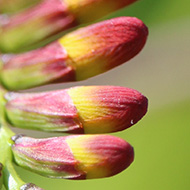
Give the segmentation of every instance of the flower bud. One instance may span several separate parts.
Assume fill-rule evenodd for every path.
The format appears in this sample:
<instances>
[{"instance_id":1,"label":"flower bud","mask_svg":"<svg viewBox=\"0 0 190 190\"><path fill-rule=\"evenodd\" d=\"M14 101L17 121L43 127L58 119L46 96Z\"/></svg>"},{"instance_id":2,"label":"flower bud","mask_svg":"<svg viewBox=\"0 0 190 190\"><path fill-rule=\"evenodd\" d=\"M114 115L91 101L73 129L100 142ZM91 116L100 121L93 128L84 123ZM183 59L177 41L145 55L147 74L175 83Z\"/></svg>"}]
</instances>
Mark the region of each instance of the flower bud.
<instances>
[{"instance_id":1,"label":"flower bud","mask_svg":"<svg viewBox=\"0 0 190 190\"><path fill-rule=\"evenodd\" d=\"M66 35L59 40L43 48L22 54L14 55L4 55L0 56L0 60L3 62L1 72L0 80L5 87L15 90L18 89L23 89L49 83L68 81L77 81L86 79L104 72L121 64L129 60L139 53L146 41L148 33L148 29L139 19L131 17L119 17L105 21L86 27L77 30Z\"/></svg>"},{"instance_id":2,"label":"flower bud","mask_svg":"<svg viewBox=\"0 0 190 190\"><path fill-rule=\"evenodd\" d=\"M130 144L123 140L117 137L108 135L75 135L73 136L58 137L43 139L36 139L28 137L23 137L13 138L14 142L12 148L15 161L18 165L32 171L48 177L62 178L73 179L87 179L107 177L112 176L122 171L126 168L132 163L134 156L133 148Z\"/></svg>"},{"instance_id":3,"label":"flower bud","mask_svg":"<svg viewBox=\"0 0 190 190\"><path fill-rule=\"evenodd\" d=\"M126 129L139 121L144 116L147 111L147 105L148 103L147 98L137 91L129 88L113 86L86 86L84 87L77 87L58 91L30 94L23 94L9 93L5 95L7 102L5 107L6 117L11 124L17 127L49 131L55 131L77 133L105 133L114 132Z\"/></svg>"},{"instance_id":4,"label":"flower bud","mask_svg":"<svg viewBox=\"0 0 190 190\"><path fill-rule=\"evenodd\" d=\"M79 23L85 23L93 21L102 17L114 11L129 5L138 0L92 0L64 0L65 4L67 4L69 11L74 14L76 18Z\"/></svg>"},{"instance_id":5,"label":"flower bud","mask_svg":"<svg viewBox=\"0 0 190 190\"><path fill-rule=\"evenodd\" d=\"M28 46L34 45L49 37L58 33L71 27L76 26L75 19L73 15L69 14L68 10L65 4L63 4L62 0L43 0L41 3L13 16L7 17L3 20L1 18L0 33L0 50L3 52L9 52L26 51L26 49L32 49Z\"/></svg>"},{"instance_id":6,"label":"flower bud","mask_svg":"<svg viewBox=\"0 0 190 190\"><path fill-rule=\"evenodd\" d=\"M132 3L136 0L98 0L64 0L43 0L42 2L24 11L13 16L7 17L4 19L0 19L0 23L2 23L0 27L0 45L1 51L8 52L13 52L17 51L24 50L30 46L35 45L43 40L61 32L69 28L95 20L104 16L113 11L128 5Z\"/></svg>"}]
</instances>

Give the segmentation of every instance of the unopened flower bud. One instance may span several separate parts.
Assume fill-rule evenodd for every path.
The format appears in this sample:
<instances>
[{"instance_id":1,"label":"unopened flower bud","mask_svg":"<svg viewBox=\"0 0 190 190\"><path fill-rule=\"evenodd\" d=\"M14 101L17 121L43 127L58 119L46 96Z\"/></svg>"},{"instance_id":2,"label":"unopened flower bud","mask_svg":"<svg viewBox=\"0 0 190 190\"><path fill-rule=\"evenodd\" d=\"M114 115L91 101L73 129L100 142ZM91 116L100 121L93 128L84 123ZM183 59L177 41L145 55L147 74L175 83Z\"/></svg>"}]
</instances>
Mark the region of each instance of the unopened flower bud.
<instances>
[{"instance_id":1,"label":"unopened flower bud","mask_svg":"<svg viewBox=\"0 0 190 190\"><path fill-rule=\"evenodd\" d=\"M95 20L104 16L109 13L126 6L132 3L137 0L92 0L44 0L32 7L22 12L4 19L0 19L0 32L0 45L1 51L8 52L14 52L19 50L24 50L30 46L34 45L39 42L63 31L69 28Z\"/></svg>"},{"instance_id":2,"label":"unopened flower bud","mask_svg":"<svg viewBox=\"0 0 190 190\"><path fill-rule=\"evenodd\" d=\"M107 177L112 176L122 171L126 168L132 163L134 156L133 148L130 144L123 140L117 137L108 135L75 135L73 136L58 137L43 139L36 139L28 137L23 137L17 138L12 147L14 158L16 163L20 166L32 171L48 177L62 178L73 179L87 179Z\"/></svg>"},{"instance_id":3,"label":"unopened flower bud","mask_svg":"<svg viewBox=\"0 0 190 190\"><path fill-rule=\"evenodd\" d=\"M23 52L26 48L31 49L27 47L33 45L34 45L51 36L57 33L67 29L71 27L76 26L75 19L73 15L69 14L68 10L65 4L60 0L43 0L41 3L13 16L7 17L3 22L0 18L0 50L3 52L14 52L22 50Z\"/></svg>"},{"instance_id":4,"label":"unopened flower bud","mask_svg":"<svg viewBox=\"0 0 190 190\"><path fill-rule=\"evenodd\" d=\"M79 23L86 23L100 18L114 11L129 5L133 3L138 0L92 0L64 0L65 3L68 7L69 11L73 13Z\"/></svg>"},{"instance_id":5,"label":"unopened flower bud","mask_svg":"<svg viewBox=\"0 0 190 190\"><path fill-rule=\"evenodd\" d=\"M62 90L42 93L28 94L7 93L4 97L8 100L5 106L6 113L6 117L11 124L17 127L41 130L50 131L54 131L82 133L103 133L114 132L126 129L139 121L144 116L147 111L147 106L148 102L146 97L139 92L135 90L123 87L111 86L87 86L83 87L78 87Z\"/></svg>"},{"instance_id":6,"label":"unopened flower bud","mask_svg":"<svg viewBox=\"0 0 190 190\"><path fill-rule=\"evenodd\" d=\"M97 75L128 61L141 51L146 41L148 33L148 29L143 22L136 18L130 17L119 17L105 21L86 27L77 30L66 35L59 40L43 48L22 54L14 55L4 55L0 56L1 61L3 62L1 72L0 80L5 87L15 90L18 89L22 89L44 84L56 82L71 81L77 81L86 79L93 76Z\"/></svg>"}]
</instances>

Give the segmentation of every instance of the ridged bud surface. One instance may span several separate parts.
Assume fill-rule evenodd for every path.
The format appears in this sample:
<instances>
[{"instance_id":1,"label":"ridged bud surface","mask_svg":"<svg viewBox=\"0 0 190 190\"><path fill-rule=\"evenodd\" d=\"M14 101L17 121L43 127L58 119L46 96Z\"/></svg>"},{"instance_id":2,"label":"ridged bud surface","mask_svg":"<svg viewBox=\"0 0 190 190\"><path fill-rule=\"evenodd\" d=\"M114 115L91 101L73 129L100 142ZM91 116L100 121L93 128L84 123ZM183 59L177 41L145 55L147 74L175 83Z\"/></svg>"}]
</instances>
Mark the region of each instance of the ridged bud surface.
<instances>
[{"instance_id":1,"label":"ridged bud surface","mask_svg":"<svg viewBox=\"0 0 190 190\"><path fill-rule=\"evenodd\" d=\"M58 137L43 139L36 139L28 137L24 137L16 138L14 145L12 147L14 158L18 165L35 172L45 176L58 178L77 179L89 179L107 177L114 175L122 171L129 166L132 162L134 158L134 154L133 149L131 145L125 141L117 137L106 135L76 135L72 136Z\"/></svg>"},{"instance_id":2,"label":"ridged bud surface","mask_svg":"<svg viewBox=\"0 0 190 190\"><path fill-rule=\"evenodd\" d=\"M14 126L29 129L35 129L49 131L55 131L77 133L101 133L114 132L126 129L136 123L146 114L147 110L148 102L146 97L136 90L123 87L111 86L87 86L83 87L76 87L68 89L43 93L27 94L7 93L4 98L8 100L5 106L5 111L8 121Z\"/></svg>"},{"instance_id":3,"label":"ridged bud surface","mask_svg":"<svg viewBox=\"0 0 190 190\"><path fill-rule=\"evenodd\" d=\"M82 28L68 34L63 37L58 41L51 44L43 48L22 54L14 55L1 55L0 59L2 63L1 74L0 79L3 85L10 89L14 90L27 88L48 83L68 81L74 81L83 80L93 76L97 75L128 61L141 51L146 41L148 33L148 29L141 20L131 17L118 17Z\"/></svg>"}]
</instances>

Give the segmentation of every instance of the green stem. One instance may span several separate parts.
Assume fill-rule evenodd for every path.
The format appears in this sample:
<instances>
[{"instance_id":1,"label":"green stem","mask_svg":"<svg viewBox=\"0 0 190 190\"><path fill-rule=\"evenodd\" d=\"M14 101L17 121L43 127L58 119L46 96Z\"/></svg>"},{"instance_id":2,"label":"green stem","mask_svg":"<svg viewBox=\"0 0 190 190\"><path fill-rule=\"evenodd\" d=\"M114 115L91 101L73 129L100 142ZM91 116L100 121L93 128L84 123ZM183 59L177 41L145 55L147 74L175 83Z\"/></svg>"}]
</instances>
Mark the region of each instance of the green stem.
<instances>
[{"instance_id":1,"label":"green stem","mask_svg":"<svg viewBox=\"0 0 190 190\"><path fill-rule=\"evenodd\" d=\"M2 189L3 183L3 179L2 172L3 166L1 162L0 164L0 190Z\"/></svg>"},{"instance_id":2,"label":"green stem","mask_svg":"<svg viewBox=\"0 0 190 190\"><path fill-rule=\"evenodd\" d=\"M12 154L11 147L13 143L13 142L11 139L11 138L14 134L6 125L3 121L2 123L3 123L1 127L0 125L0 148L1 146L0 153L0 163L4 164L3 165L3 179L5 187L8 190L20 190L20 187L25 184L19 177L16 172L12 164Z\"/></svg>"},{"instance_id":3,"label":"green stem","mask_svg":"<svg viewBox=\"0 0 190 190\"><path fill-rule=\"evenodd\" d=\"M3 170L4 174L4 184L6 188L6 189L11 190L20 190L20 187L26 183L22 181L16 172L12 164L12 162L8 161L10 162L6 162L5 169Z\"/></svg>"},{"instance_id":4,"label":"green stem","mask_svg":"<svg viewBox=\"0 0 190 190\"><path fill-rule=\"evenodd\" d=\"M15 135L13 132L7 125L5 114L5 107L6 101L5 97L4 97L7 92L6 88L5 90L0 84L0 164L2 164L3 168L2 172L2 176L0 176L0 190L1 190L2 183L2 179L4 184L4 185L7 190L25 190L30 189L43 190L43 189L38 187L35 185L30 183L26 183L22 181L16 172L13 166L13 157L11 147L13 145L13 141L10 139ZM0 71L1 69L1 61L0 63Z\"/></svg>"},{"instance_id":5,"label":"green stem","mask_svg":"<svg viewBox=\"0 0 190 190\"><path fill-rule=\"evenodd\" d=\"M0 84L0 123L2 123L2 121L6 120L4 119L5 117L4 112L4 108L6 101L4 97L5 93L7 93L7 92Z\"/></svg>"}]
</instances>

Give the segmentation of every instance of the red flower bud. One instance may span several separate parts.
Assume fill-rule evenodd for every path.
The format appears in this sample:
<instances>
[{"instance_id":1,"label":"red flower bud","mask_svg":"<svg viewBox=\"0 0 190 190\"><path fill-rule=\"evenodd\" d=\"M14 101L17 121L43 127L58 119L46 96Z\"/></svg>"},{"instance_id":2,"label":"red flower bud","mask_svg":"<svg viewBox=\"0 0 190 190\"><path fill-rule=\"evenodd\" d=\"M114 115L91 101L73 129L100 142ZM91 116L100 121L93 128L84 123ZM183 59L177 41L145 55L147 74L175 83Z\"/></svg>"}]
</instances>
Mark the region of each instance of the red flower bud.
<instances>
[{"instance_id":1,"label":"red flower bud","mask_svg":"<svg viewBox=\"0 0 190 190\"><path fill-rule=\"evenodd\" d=\"M5 112L9 122L14 126L33 129L49 131L55 131L85 133L104 133L120 131L129 127L138 122L145 114L147 110L147 105L148 103L147 98L137 91L129 88L112 86L88 86L84 87L77 87L64 90L41 93L25 94L9 93L5 95L7 102L5 106Z\"/></svg>"},{"instance_id":2,"label":"red flower bud","mask_svg":"<svg viewBox=\"0 0 190 190\"><path fill-rule=\"evenodd\" d=\"M26 88L53 82L83 80L104 72L121 64L129 60L139 53L146 41L148 33L148 29L139 19L130 17L121 17L105 21L86 27L77 30L66 35L59 40L43 48L22 54L14 55L3 55L0 57L1 71L0 81L8 88L13 90Z\"/></svg>"},{"instance_id":3,"label":"red flower bud","mask_svg":"<svg viewBox=\"0 0 190 190\"><path fill-rule=\"evenodd\" d=\"M45 176L58 178L77 179L84 179L97 178L108 177L116 174L122 171L126 168L132 163L134 156L133 149L130 144L123 140L117 137L106 135L77 135L73 136L57 137L52 138L42 139L36 139L28 137L24 137L20 136L13 137L14 143L12 147L14 158L18 165L37 173Z\"/></svg>"},{"instance_id":4,"label":"red flower bud","mask_svg":"<svg viewBox=\"0 0 190 190\"><path fill-rule=\"evenodd\" d=\"M37 5L27 9L24 11L15 15L8 17L8 16L4 19L0 17L0 45L1 51L7 52L26 51L25 49L32 49L28 46L33 46L45 39L72 27L92 21L102 17L113 11L128 5L134 2L135 0L97 0L43 0L37 4ZM2 4L0 1L0 6Z\"/></svg>"}]
</instances>

